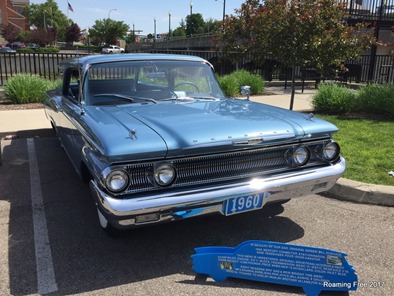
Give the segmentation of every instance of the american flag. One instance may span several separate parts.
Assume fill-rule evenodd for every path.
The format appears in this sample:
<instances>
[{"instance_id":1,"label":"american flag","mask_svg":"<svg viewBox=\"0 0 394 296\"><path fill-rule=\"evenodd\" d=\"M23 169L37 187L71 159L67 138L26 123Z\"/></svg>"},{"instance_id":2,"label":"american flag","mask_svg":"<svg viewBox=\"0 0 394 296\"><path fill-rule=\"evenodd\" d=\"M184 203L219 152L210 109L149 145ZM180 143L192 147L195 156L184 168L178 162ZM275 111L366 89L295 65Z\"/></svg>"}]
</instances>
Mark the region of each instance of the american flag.
<instances>
[{"instance_id":1,"label":"american flag","mask_svg":"<svg viewBox=\"0 0 394 296\"><path fill-rule=\"evenodd\" d=\"M68 1L68 10L70 10L71 12L75 12L74 11L70 3Z\"/></svg>"}]
</instances>

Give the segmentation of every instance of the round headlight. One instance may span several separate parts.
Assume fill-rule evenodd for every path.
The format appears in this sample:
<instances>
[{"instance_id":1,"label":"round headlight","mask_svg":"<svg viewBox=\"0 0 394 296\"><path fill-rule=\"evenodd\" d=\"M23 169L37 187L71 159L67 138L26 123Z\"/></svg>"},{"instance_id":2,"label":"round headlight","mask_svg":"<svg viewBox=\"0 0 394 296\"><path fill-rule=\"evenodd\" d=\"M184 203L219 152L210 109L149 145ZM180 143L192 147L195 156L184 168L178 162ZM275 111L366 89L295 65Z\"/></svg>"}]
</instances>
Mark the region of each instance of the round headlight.
<instances>
[{"instance_id":1,"label":"round headlight","mask_svg":"<svg viewBox=\"0 0 394 296\"><path fill-rule=\"evenodd\" d=\"M155 169L154 176L155 181L158 185L163 186L167 186L171 184L174 180L176 176L176 174L175 170L173 166L169 164L162 164Z\"/></svg>"},{"instance_id":2,"label":"round headlight","mask_svg":"<svg viewBox=\"0 0 394 296\"><path fill-rule=\"evenodd\" d=\"M127 187L129 180L128 174L124 171L120 170L116 170L111 172L107 175L105 183L106 183L106 187L111 191L115 192L119 192L123 190Z\"/></svg>"},{"instance_id":3,"label":"round headlight","mask_svg":"<svg viewBox=\"0 0 394 296\"><path fill-rule=\"evenodd\" d=\"M293 154L293 160L296 165L299 166L305 165L309 160L310 158L310 152L308 148L302 146L297 148L296 148Z\"/></svg>"},{"instance_id":4,"label":"round headlight","mask_svg":"<svg viewBox=\"0 0 394 296\"><path fill-rule=\"evenodd\" d=\"M335 159L339 156L340 150L340 148L338 144L334 142L329 142L323 149L323 155L325 159L330 161Z\"/></svg>"}]
</instances>

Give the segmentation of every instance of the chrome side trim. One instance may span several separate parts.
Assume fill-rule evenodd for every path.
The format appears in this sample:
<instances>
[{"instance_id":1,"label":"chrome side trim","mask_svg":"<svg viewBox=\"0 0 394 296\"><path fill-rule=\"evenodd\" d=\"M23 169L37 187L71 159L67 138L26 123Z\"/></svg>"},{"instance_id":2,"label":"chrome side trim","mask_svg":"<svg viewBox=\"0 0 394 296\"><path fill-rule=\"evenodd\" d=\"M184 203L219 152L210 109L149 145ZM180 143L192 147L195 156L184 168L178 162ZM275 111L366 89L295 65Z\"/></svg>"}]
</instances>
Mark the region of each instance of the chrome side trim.
<instances>
[{"instance_id":1,"label":"chrome side trim","mask_svg":"<svg viewBox=\"0 0 394 296\"><path fill-rule=\"evenodd\" d=\"M229 185L218 185L201 189L191 190L167 194L154 194L138 198L139 197L125 196L121 199L112 197L100 190L95 182L91 181L90 186L93 198L99 209L112 225L118 228L129 228L137 225L135 218L140 215L158 213L160 218L156 221L148 222L154 223L203 215L209 213L222 213L222 205L223 201L229 198L263 192L269 192L270 196L267 202L277 201L314 194L328 190L333 186L339 177L344 173L346 165L345 160L341 157L339 162L329 167L305 169L296 173L284 173L268 178L253 178L246 182L240 182Z\"/></svg>"}]
</instances>

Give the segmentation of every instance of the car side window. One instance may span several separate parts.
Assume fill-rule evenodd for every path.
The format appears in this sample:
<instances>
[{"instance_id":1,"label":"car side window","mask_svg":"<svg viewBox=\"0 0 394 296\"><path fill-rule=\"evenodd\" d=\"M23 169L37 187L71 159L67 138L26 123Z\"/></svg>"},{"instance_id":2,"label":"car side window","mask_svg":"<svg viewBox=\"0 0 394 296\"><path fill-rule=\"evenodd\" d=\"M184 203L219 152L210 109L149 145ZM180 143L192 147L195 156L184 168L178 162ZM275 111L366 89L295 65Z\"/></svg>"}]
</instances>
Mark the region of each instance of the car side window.
<instances>
[{"instance_id":1,"label":"car side window","mask_svg":"<svg viewBox=\"0 0 394 296\"><path fill-rule=\"evenodd\" d=\"M79 71L78 69L68 68L64 73L63 84L62 95L68 98L73 100L78 101L79 95Z\"/></svg>"}]
</instances>

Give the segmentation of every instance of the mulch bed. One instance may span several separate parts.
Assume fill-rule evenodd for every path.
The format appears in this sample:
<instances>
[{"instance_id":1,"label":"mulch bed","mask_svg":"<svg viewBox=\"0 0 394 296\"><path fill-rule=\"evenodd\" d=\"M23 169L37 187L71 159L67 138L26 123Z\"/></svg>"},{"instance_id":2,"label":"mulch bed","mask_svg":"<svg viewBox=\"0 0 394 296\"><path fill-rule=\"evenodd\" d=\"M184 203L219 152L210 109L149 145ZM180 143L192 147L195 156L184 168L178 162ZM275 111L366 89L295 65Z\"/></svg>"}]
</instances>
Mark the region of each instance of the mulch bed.
<instances>
[{"instance_id":1,"label":"mulch bed","mask_svg":"<svg viewBox=\"0 0 394 296\"><path fill-rule=\"evenodd\" d=\"M20 104L15 104L7 102L0 100L0 111L19 110L35 109L39 109L44 108L44 105L42 103L38 103Z\"/></svg>"},{"instance_id":2,"label":"mulch bed","mask_svg":"<svg viewBox=\"0 0 394 296\"><path fill-rule=\"evenodd\" d=\"M5 96L3 92L4 91L0 91L0 111L15 110L37 109L44 108L44 105L41 103L37 103L19 104L15 104L10 101L5 99Z\"/></svg>"}]
</instances>

